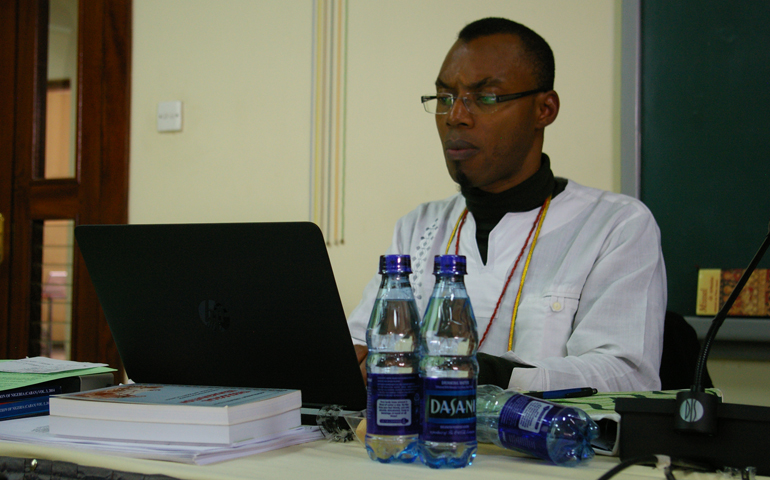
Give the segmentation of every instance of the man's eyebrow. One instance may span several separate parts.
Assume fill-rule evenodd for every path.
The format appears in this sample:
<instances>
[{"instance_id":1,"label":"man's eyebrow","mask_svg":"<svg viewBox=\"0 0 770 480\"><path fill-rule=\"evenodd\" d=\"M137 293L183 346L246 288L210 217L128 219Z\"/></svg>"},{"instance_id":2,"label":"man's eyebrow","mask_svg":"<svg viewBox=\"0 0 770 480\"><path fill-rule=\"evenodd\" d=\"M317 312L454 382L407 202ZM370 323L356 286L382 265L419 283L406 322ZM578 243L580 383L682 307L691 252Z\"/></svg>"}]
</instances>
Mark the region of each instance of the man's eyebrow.
<instances>
[{"instance_id":1,"label":"man's eyebrow","mask_svg":"<svg viewBox=\"0 0 770 480\"><path fill-rule=\"evenodd\" d=\"M467 88L470 90L478 90L484 87L488 87L497 85L501 83L501 80L496 78L490 77L486 77L486 78L468 85ZM437 88L452 88L444 82L439 78L435 83Z\"/></svg>"},{"instance_id":2,"label":"man's eyebrow","mask_svg":"<svg viewBox=\"0 0 770 480\"><path fill-rule=\"evenodd\" d=\"M436 88L449 88L449 86L440 79L437 79L435 83Z\"/></svg>"},{"instance_id":3,"label":"man's eyebrow","mask_svg":"<svg viewBox=\"0 0 770 480\"><path fill-rule=\"evenodd\" d=\"M480 89L484 87L494 86L501 83L500 79L489 77L487 77L477 82L469 85L468 88L472 90L476 90Z\"/></svg>"}]
</instances>

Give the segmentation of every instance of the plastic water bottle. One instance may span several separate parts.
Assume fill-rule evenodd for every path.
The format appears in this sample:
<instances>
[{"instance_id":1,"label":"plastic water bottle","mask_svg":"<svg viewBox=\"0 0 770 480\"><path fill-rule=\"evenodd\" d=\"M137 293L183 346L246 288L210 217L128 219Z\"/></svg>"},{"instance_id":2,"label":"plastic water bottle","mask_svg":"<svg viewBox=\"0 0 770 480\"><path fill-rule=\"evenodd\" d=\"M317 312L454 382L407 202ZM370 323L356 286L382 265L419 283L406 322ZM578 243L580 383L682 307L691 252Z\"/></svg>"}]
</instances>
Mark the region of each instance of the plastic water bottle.
<instances>
[{"instance_id":1,"label":"plastic water bottle","mask_svg":"<svg viewBox=\"0 0 770 480\"><path fill-rule=\"evenodd\" d=\"M463 278L466 272L465 256L446 255L435 257L436 266L433 270L437 280L421 325L420 340L420 373L423 397L419 449L422 462L432 468L452 467L461 468L471 464L476 455L476 393L478 365L475 355L478 347L478 336L476 322Z\"/></svg>"},{"instance_id":2,"label":"plastic water bottle","mask_svg":"<svg viewBox=\"0 0 770 480\"><path fill-rule=\"evenodd\" d=\"M419 361L418 350L419 335L418 331L419 317L412 289L408 277L411 272L409 255L389 255L380 257L380 272L382 279L367 330L368 355L366 364L368 385L366 449L371 459L386 463L394 460L409 463L418 457L417 444L419 429L419 394L420 386L418 374Z\"/></svg>"},{"instance_id":3,"label":"plastic water bottle","mask_svg":"<svg viewBox=\"0 0 770 480\"><path fill-rule=\"evenodd\" d=\"M565 406L520 394L513 391L506 391L495 385L481 385L477 392L477 437L479 442L492 443L502 447L519 451L564 466L574 466L588 461L595 456L590 442L599 435L599 426L581 409Z\"/></svg>"}]
</instances>

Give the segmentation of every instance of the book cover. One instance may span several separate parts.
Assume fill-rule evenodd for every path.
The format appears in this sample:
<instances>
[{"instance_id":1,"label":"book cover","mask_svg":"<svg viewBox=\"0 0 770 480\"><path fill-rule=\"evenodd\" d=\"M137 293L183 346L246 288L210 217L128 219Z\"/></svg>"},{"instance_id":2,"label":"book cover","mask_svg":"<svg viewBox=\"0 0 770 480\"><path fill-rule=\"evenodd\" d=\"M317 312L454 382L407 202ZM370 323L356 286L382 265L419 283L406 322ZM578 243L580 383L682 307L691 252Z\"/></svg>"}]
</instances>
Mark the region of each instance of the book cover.
<instances>
[{"instance_id":1,"label":"book cover","mask_svg":"<svg viewBox=\"0 0 770 480\"><path fill-rule=\"evenodd\" d=\"M41 386L36 385L29 387L7 391L0 391L0 403L9 402L14 402L26 399L43 396L47 397L53 395L63 393L61 385Z\"/></svg>"},{"instance_id":2,"label":"book cover","mask_svg":"<svg viewBox=\"0 0 770 480\"><path fill-rule=\"evenodd\" d=\"M736 285L744 271L743 269L700 269L698 280L698 291L696 311L696 315L715 315L723 307ZM735 317L743 316L760 317L770 316L770 269L756 269L752 274L731 308L728 315Z\"/></svg>"},{"instance_id":3,"label":"book cover","mask_svg":"<svg viewBox=\"0 0 770 480\"><path fill-rule=\"evenodd\" d=\"M4 390L0 390L0 420L37 415L47 415L49 411L49 396L64 393L76 392L105 386L110 384L113 380L113 376L111 372L65 377L23 387ZM0 376L14 374L0 373Z\"/></svg>"},{"instance_id":4,"label":"book cover","mask_svg":"<svg viewBox=\"0 0 770 480\"><path fill-rule=\"evenodd\" d=\"M58 395L51 397L50 408L51 415L81 418L113 420L129 422L133 421L206 425L230 425L254 420L301 408L301 394L299 390L206 386L143 384L127 384L84 392Z\"/></svg>"},{"instance_id":5,"label":"book cover","mask_svg":"<svg viewBox=\"0 0 770 480\"><path fill-rule=\"evenodd\" d=\"M48 413L49 405L49 397L46 395L21 400L4 403L0 403L0 420L4 420L26 416L39 415L43 415Z\"/></svg>"}]
</instances>

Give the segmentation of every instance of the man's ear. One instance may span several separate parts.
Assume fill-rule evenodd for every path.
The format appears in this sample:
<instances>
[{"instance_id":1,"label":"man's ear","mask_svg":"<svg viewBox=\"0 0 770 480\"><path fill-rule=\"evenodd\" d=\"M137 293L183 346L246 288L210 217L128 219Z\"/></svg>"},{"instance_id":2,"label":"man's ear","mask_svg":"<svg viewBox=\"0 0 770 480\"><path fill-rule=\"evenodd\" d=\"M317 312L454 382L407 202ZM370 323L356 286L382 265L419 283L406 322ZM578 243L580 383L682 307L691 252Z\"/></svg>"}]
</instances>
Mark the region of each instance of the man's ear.
<instances>
[{"instance_id":1,"label":"man's ear","mask_svg":"<svg viewBox=\"0 0 770 480\"><path fill-rule=\"evenodd\" d=\"M556 91L551 90L542 95L538 100L538 113L537 126L540 128L544 128L554 122L557 118L560 107L560 102L559 97Z\"/></svg>"}]
</instances>

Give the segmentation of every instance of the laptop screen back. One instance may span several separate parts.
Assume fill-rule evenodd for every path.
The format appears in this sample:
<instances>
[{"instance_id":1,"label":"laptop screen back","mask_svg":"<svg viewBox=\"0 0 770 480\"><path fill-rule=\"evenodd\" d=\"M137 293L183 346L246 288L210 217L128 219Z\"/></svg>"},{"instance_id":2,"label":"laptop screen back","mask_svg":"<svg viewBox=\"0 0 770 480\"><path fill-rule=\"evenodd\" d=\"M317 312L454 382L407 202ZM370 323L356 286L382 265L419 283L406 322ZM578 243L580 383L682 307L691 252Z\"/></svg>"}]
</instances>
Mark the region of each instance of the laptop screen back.
<instances>
[{"instance_id":1,"label":"laptop screen back","mask_svg":"<svg viewBox=\"0 0 770 480\"><path fill-rule=\"evenodd\" d=\"M129 378L135 382L301 389L305 407L335 404L354 411L366 408L366 390L361 376L323 237L316 225L306 222L284 223L137 225L95 225L75 227L76 238Z\"/></svg>"}]
</instances>

